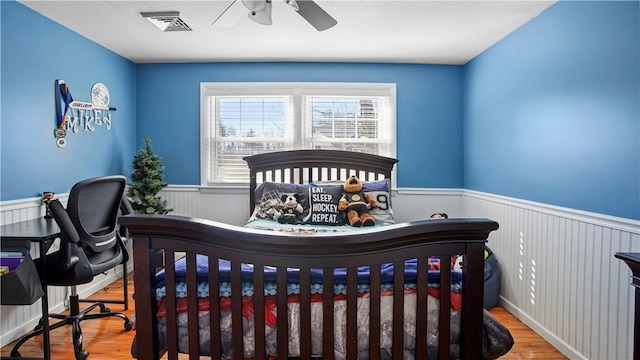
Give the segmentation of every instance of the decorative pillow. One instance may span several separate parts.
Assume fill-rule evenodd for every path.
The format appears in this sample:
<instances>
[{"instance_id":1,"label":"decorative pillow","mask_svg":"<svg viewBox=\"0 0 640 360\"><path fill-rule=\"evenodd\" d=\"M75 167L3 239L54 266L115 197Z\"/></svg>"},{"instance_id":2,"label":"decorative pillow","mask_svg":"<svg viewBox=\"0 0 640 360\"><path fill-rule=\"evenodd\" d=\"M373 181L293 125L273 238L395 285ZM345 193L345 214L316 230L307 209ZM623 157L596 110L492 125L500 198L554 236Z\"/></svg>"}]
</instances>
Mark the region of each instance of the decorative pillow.
<instances>
[{"instance_id":1,"label":"decorative pillow","mask_svg":"<svg viewBox=\"0 0 640 360\"><path fill-rule=\"evenodd\" d=\"M373 181L363 181L363 191L368 191L366 192L373 191L389 191L389 184L388 179L383 179L385 180Z\"/></svg>"},{"instance_id":2,"label":"decorative pillow","mask_svg":"<svg viewBox=\"0 0 640 360\"><path fill-rule=\"evenodd\" d=\"M383 180L375 181L363 181L363 192L367 193L373 197L378 203L378 208L369 210L369 212L376 220L394 223L393 212L390 202L391 198L388 179ZM329 182L322 182L312 183L311 186L317 186L326 188L333 187L338 187L342 193L342 187L344 182L331 181Z\"/></svg>"},{"instance_id":3,"label":"decorative pillow","mask_svg":"<svg viewBox=\"0 0 640 360\"><path fill-rule=\"evenodd\" d=\"M309 185L303 185L287 183L268 182L264 182L257 187L254 192L256 201L254 210L249 220L250 221L257 219L266 219L273 220L276 213L279 213L282 207L281 195L299 194L299 202L305 210L305 211L300 218L304 218L309 207L308 194Z\"/></svg>"},{"instance_id":4,"label":"decorative pillow","mask_svg":"<svg viewBox=\"0 0 640 360\"><path fill-rule=\"evenodd\" d=\"M320 225L343 225L344 221L343 216L338 209L338 204L342 194L342 187L334 186L315 186L312 184L308 189L307 199L308 201L308 206L305 211L305 216L302 221L307 224Z\"/></svg>"},{"instance_id":5,"label":"decorative pillow","mask_svg":"<svg viewBox=\"0 0 640 360\"><path fill-rule=\"evenodd\" d=\"M394 223L393 215L393 211L390 203L391 199L390 190L388 184L388 179L385 180L369 182L363 182L363 191L373 197L378 203L378 208L373 208L369 210L369 213L377 220Z\"/></svg>"},{"instance_id":6,"label":"decorative pillow","mask_svg":"<svg viewBox=\"0 0 640 360\"><path fill-rule=\"evenodd\" d=\"M299 202L305 211L298 218L300 223L318 225L344 225L343 214L336 209L342 194L343 182L335 182L304 184L299 184L272 182L263 182L254 191L256 202L254 210L249 220L262 219L274 220L274 215L282 209L282 195L299 194ZM393 212L389 202L391 198L387 179L378 181L363 181L363 191L371 195L378 203L378 208L369 210L370 214L378 221L393 222Z\"/></svg>"}]
</instances>

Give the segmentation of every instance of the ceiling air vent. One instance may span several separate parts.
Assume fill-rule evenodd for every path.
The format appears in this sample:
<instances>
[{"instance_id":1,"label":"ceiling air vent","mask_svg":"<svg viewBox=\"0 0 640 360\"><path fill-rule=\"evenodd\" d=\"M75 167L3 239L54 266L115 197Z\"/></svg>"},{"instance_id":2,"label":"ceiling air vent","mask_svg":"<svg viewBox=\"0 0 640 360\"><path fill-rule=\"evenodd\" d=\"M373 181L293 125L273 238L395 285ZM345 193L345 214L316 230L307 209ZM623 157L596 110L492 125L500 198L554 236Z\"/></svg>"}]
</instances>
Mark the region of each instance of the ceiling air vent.
<instances>
[{"instance_id":1,"label":"ceiling air vent","mask_svg":"<svg viewBox=\"0 0 640 360\"><path fill-rule=\"evenodd\" d=\"M154 25L164 32L175 31L193 31L183 20L179 18L179 11L172 11L168 12L144 12L140 14Z\"/></svg>"}]
</instances>

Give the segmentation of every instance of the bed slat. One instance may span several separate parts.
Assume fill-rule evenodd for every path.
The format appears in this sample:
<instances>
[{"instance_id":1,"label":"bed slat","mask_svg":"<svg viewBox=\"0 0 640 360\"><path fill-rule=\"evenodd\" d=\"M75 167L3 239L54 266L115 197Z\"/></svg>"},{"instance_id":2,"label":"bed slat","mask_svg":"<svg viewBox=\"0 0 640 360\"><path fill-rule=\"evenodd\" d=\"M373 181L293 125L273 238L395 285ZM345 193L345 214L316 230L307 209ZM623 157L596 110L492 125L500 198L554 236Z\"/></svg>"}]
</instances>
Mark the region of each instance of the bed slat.
<instances>
[{"instance_id":1,"label":"bed slat","mask_svg":"<svg viewBox=\"0 0 640 360\"><path fill-rule=\"evenodd\" d=\"M158 319L156 315L158 310L158 303L156 299L155 286L152 290L151 284L155 284L155 252L151 244L151 239L146 236L139 236L133 244L134 252L134 258L138 256L138 261L134 260L136 266L135 279L140 285L136 289L136 294L135 299L137 304L145 304L136 308L137 332L141 327L144 335L136 339L136 346L139 354L141 350L147 352L147 359L158 359L160 352L159 338L157 330L158 326Z\"/></svg>"},{"instance_id":2,"label":"bed slat","mask_svg":"<svg viewBox=\"0 0 640 360\"><path fill-rule=\"evenodd\" d=\"M483 314L482 301L484 294L484 286L473 286L473 284L484 284L483 272L484 266L484 244L472 243L468 243L463 270L462 293L463 300L462 307L462 332L463 345L461 351L463 357L470 358L478 358L482 356L482 351ZM470 299L481 299L478 301L466 301Z\"/></svg>"},{"instance_id":3,"label":"bed slat","mask_svg":"<svg viewBox=\"0 0 640 360\"><path fill-rule=\"evenodd\" d=\"M187 310L189 333L198 333L198 304L196 270L196 254L190 252L186 254L187 266ZM199 349L199 338L194 336L188 338L189 346L189 356L190 360L195 360L199 359L200 350Z\"/></svg>"},{"instance_id":4,"label":"bed slat","mask_svg":"<svg viewBox=\"0 0 640 360\"><path fill-rule=\"evenodd\" d=\"M369 298L370 302L369 327L369 342L370 346L369 351L369 356L370 360L380 360L380 322L381 288L381 265L372 265L370 268L370 294Z\"/></svg>"},{"instance_id":5,"label":"bed slat","mask_svg":"<svg viewBox=\"0 0 640 360\"><path fill-rule=\"evenodd\" d=\"M309 359L311 355L311 287L310 272L309 268L300 268L300 304L299 302L300 309L300 340L301 348L299 349L301 359Z\"/></svg>"},{"instance_id":6,"label":"bed slat","mask_svg":"<svg viewBox=\"0 0 640 360\"><path fill-rule=\"evenodd\" d=\"M210 333L211 355L212 360L221 358L221 343L220 312L214 310L220 308L220 300L219 296L209 296L209 309ZM208 266L209 272L208 276L209 282L209 294L219 295L219 273L218 269L219 259L211 255L208 260Z\"/></svg>"},{"instance_id":7,"label":"bed slat","mask_svg":"<svg viewBox=\"0 0 640 360\"><path fill-rule=\"evenodd\" d=\"M419 324L427 324L428 294L427 296L428 276L428 258L422 257L417 259L418 267L418 271L416 295L416 334L415 347L416 345L415 356L416 359L427 359L427 353L426 348L427 340L427 330L426 326L422 326Z\"/></svg>"},{"instance_id":8,"label":"bed slat","mask_svg":"<svg viewBox=\"0 0 640 360\"><path fill-rule=\"evenodd\" d=\"M450 349L450 306L451 298L450 294L451 284L451 264L450 257L440 257L440 292L439 331L439 358L442 360L449 358L448 351L443 351L443 349Z\"/></svg>"},{"instance_id":9,"label":"bed slat","mask_svg":"<svg viewBox=\"0 0 640 360\"><path fill-rule=\"evenodd\" d=\"M323 355L324 359L330 360L334 360L334 333L333 329L334 325L334 305L333 300L334 296L333 291L334 286L333 283L333 268L323 268Z\"/></svg>"},{"instance_id":10,"label":"bed slat","mask_svg":"<svg viewBox=\"0 0 640 360\"><path fill-rule=\"evenodd\" d=\"M232 324L232 339L240 339L233 342L233 347L232 345L234 359L241 359L244 353L243 344L243 332L242 309L242 298L241 275L241 263L235 262L231 262L231 302L232 314L231 318Z\"/></svg>"},{"instance_id":11,"label":"bed slat","mask_svg":"<svg viewBox=\"0 0 640 360\"><path fill-rule=\"evenodd\" d=\"M264 266L258 265L254 265L254 301L255 347L256 351L255 354L256 360L264 360L266 357L265 350L265 312L264 283Z\"/></svg>"},{"instance_id":12,"label":"bed slat","mask_svg":"<svg viewBox=\"0 0 640 360\"><path fill-rule=\"evenodd\" d=\"M357 268L351 267L347 267L347 284L346 288L347 292L346 330L347 342L347 349L346 359L357 359L357 304Z\"/></svg>"},{"instance_id":13,"label":"bed slat","mask_svg":"<svg viewBox=\"0 0 640 360\"><path fill-rule=\"evenodd\" d=\"M277 283L276 288L277 293L276 296L277 318L277 351L279 359L286 359L288 356L288 346L289 342L288 335L288 317L287 294L287 282L286 267L278 267L277 271L276 280Z\"/></svg>"},{"instance_id":14,"label":"bed slat","mask_svg":"<svg viewBox=\"0 0 640 360\"><path fill-rule=\"evenodd\" d=\"M393 334L392 355L394 359L399 359L403 357L404 321L404 261L394 261L393 300Z\"/></svg>"},{"instance_id":15,"label":"bed slat","mask_svg":"<svg viewBox=\"0 0 640 360\"><path fill-rule=\"evenodd\" d=\"M170 309L177 309L175 286L166 286L166 300L165 304L167 316L166 317L167 334L176 334L173 336L168 336L167 345L169 356L169 360L176 360L178 347L177 344L177 315L175 311L170 311ZM165 282L168 284L175 284L175 269L168 267L165 272ZM165 253L165 260L167 263L171 263L175 262L174 253L170 251Z\"/></svg>"}]
</instances>

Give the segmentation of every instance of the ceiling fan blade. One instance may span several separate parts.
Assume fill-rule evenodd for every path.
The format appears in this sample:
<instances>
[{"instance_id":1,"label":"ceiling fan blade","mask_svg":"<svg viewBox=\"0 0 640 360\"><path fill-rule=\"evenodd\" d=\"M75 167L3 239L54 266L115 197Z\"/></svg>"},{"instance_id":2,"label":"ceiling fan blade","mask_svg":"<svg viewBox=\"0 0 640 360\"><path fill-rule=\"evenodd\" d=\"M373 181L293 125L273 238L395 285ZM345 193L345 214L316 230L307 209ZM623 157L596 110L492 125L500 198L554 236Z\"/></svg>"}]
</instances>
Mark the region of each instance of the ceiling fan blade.
<instances>
[{"instance_id":1,"label":"ceiling fan blade","mask_svg":"<svg viewBox=\"0 0 640 360\"><path fill-rule=\"evenodd\" d=\"M233 0L225 9L213 22L211 25L215 25L227 12L236 2L238 0Z\"/></svg>"},{"instance_id":2,"label":"ceiling fan blade","mask_svg":"<svg viewBox=\"0 0 640 360\"><path fill-rule=\"evenodd\" d=\"M337 24L337 21L312 0L295 0L299 8L298 13L306 20L315 28L319 31L323 31L328 29L332 27Z\"/></svg>"}]
</instances>

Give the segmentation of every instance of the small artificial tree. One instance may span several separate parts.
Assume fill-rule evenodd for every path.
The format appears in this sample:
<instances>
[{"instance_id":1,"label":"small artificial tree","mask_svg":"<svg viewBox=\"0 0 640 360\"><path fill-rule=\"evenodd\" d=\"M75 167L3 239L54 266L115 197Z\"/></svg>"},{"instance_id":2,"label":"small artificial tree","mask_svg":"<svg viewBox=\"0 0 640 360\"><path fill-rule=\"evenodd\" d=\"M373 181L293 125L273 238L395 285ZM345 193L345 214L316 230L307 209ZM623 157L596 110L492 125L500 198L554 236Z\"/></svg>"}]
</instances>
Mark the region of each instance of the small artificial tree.
<instances>
[{"instance_id":1,"label":"small artificial tree","mask_svg":"<svg viewBox=\"0 0 640 360\"><path fill-rule=\"evenodd\" d=\"M134 156L132 166L134 171L131 175L132 182L129 187L128 194L132 207L137 213L150 214L166 214L173 209L167 209L167 202L157 195L166 185L163 174L164 168L161 157L154 153L151 146L151 141L149 137L144 138L146 146L140 150L138 154Z\"/></svg>"}]
</instances>

